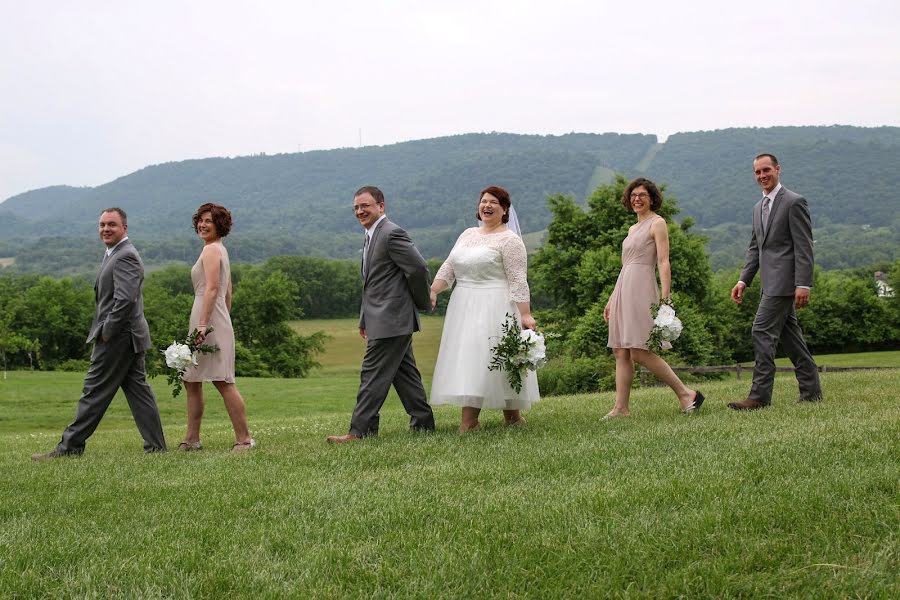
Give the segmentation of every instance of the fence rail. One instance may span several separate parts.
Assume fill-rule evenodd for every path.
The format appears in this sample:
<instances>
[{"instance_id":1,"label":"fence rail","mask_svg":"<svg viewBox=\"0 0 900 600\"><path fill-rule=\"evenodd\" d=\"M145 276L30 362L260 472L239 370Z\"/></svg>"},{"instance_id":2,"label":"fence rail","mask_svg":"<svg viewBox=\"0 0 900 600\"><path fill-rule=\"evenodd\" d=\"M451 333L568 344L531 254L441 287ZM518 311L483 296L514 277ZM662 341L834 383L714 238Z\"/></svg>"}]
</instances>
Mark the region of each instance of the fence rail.
<instances>
[{"instance_id":1,"label":"fence rail","mask_svg":"<svg viewBox=\"0 0 900 600\"><path fill-rule=\"evenodd\" d=\"M701 373L734 372L737 379L741 379L742 373L747 372L752 373L754 367L753 363L746 365L737 364L733 365L709 366L681 366L671 367L673 371L678 372ZM817 370L821 373L866 370L886 370L895 369L900 367L868 366L859 366L855 367L818 365ZM640 373L641 384L645 384L645 377L650 376L652 372L641 366ZM775 366L777 372L792 372L795 370L793 366Z\"/></svg>"}]
</instances>

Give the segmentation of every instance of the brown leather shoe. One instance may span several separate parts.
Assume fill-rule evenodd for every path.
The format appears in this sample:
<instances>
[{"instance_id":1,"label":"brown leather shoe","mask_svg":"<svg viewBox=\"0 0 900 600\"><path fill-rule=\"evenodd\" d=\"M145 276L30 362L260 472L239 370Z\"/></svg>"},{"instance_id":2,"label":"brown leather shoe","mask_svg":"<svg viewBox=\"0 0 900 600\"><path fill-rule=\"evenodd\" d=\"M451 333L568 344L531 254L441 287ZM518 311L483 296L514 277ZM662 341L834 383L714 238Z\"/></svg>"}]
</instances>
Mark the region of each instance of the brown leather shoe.
<instances>
[{"instance_id":1,"label":"brown leather shoe","mask_svg":"<svg viewBox=\"0 0 900 600\"><path fill-rule=\"evenodd\" d=\"M65 452L55 449L51 451L46 453L36 453L31 455L31 459L35 461L41 461L52 460L57 458L66 457L79 456L82 454L79 452Z\"/></svg>"},{"instance_id":2,"label":"brown leather shoe","mask_svg":"<svg viewBox=\"0 0 900 600\"><path fill-rule=\"evenodd\" d=\"M729 403L728 407L732 409L741 411L742 410L746 411L763 409L769 405L756 400L751 399L747 399L742 401Z\"/></svg>"},{"instance_id":3,"label":"brown leather shoe","mask_svg":"<svg viewBox=\"0 0 900 600\"><path fill-rule=\"evenodd\" d=\"M346 434L344 435L339 435L329 436L325 439L327 443L346 443L362 439L361 437L351 434Z\"/></svg>"}]
</instances>

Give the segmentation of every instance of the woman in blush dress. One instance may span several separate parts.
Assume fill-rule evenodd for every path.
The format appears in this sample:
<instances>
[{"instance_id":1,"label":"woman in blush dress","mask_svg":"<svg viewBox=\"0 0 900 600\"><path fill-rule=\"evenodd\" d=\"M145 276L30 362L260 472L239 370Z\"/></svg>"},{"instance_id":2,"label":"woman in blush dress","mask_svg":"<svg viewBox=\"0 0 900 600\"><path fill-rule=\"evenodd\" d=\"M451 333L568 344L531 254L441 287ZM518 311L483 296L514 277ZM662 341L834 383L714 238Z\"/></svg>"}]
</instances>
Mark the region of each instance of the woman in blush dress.
<instances>
[{"instance_id":1,"label":"woman in blush dress","mask_svg":"<svg viewBox=\"0 0 900 600\"><path fill-rule=\"evenodd\" d=\"M671 271L669 259L669 241L666 221L655 212L662 206L663 197L657 186L650 180L638 177L626 187L621 204L637 215L637 223L631 226L622 246L622 267L614 289L603 313L609 328L608 347L612 348L616 364L616 389L614 406L604 419L630 415L629 401L635 362L645 367L675 392L684 413L697 411L705 399L703 394L686 386L663 359L648 349L647 343L653 324L650 305L658 302L660 297L655 273L658 268L663 298L669 298L671 289ZM666 341L663 347L671 347Z\"/></svg>"},{"instance_id":2,"label":"woman in blush dress","mask_svg":"<svg viewBox=\"0 0 900 600\"><path fill-rule=\"evenodd\" d=\"M256 443L249 433L244 402L235 384L235 338L230 316L232 292L229 255L221 240L231 231L232 220L230 211L218 204L207 203L200 206L193 216L194 229L205 245L191 271L195 295L188 331L199 330L198 342L219 346L218 352L198 354L197 365L188 368L183 377L187 398L187 431L184 440L177 449L181 451L201 450L200 429L204 410L203 381L211 381L221 395L233 426L236 439L231 451L240 452L254 448Z\"/></svg>"},{"instance_id":3,"label":"woman in blush dress","mask_svg":"<svg viewBox=\"0 0 900 600\"><path fill-rule=\"evenodd\" d=\"M437 295L456 284L447 309L438 356L433 377L430 400L432 405L451 404L462 406L460 433L479 429L479 412L485 408L503 410L505 424L509 426L525 425L525 419L519 414L540 399L535 371L525 371L521 392L515 392L509 384L505 372L488 370L492 349L502 334L501 327L508 314L516 315L523 329L535 329L536 323L531 313L529 287L527 281L527 258L525 246L520 236L509 229L511 205L509 194L502 188L491 186L481 192L476 215L482 226L467 229L461 234L448 257L439 270L431 287L432 306L436 305Z\"/></svg>"}]
</instances>

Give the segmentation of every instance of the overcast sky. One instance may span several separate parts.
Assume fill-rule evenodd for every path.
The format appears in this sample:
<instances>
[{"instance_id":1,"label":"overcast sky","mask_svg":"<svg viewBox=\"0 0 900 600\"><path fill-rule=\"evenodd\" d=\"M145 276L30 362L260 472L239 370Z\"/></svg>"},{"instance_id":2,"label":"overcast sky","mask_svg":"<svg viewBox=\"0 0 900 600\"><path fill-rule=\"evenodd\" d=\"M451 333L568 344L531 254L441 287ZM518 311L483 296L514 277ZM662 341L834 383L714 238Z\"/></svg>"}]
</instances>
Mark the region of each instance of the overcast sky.
<instances>
[{"instance_id":1,"label":"overcast sky","mask_svg":"<svg viewBox=\"0 0 900 600\"><path fill-rule=\"evenodd\" d=\"M0 199L48 185L98 185L151 164L201 157L291 152L389 143L462 133L494 131L547 134L576 132L670 133L749 126L850 124L863 126L900 125L900 3L895 0L812 0L771 2L596 0L574 1L430 1L33 0L0 0Z\"/></svg>"}]
</instances>

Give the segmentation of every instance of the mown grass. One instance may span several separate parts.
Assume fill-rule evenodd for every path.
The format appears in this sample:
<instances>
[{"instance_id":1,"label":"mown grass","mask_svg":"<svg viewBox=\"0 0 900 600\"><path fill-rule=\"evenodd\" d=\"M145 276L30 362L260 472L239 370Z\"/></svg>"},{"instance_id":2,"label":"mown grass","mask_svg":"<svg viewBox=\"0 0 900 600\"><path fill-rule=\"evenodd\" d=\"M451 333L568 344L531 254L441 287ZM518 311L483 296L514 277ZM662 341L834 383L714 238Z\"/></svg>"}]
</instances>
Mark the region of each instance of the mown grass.
<instances>
[{"instance_id":1,"label":"mown grass","mask_svg":"<svg viewBox=\"0 0 900 600\"><path fill-rule=\"evenodd\" d=\"M220 400L210 396L200 453L145 455L123 398L118 397L81 458L33 464L29 453L51 449L73 413L82 378L80 374L11 372L0 388L0 598L261 598L418 597L422 598L685 597L897 597L900 592L900 444L900 407L896 398L900 370L823 374L824 403L795 405L796 383L788 374L777 377L774 406L760 413L740 414L726 409L725 402L746 396L748 381L730 379L703 385L708 400L702 415L683 418L671 393L662 387L634 390L632 418L600 422L612 403L612 394L546 398L528 413L528 428L504 430L496 413L485 414L483 432L457 436L458 410L437 409L438 432L429 436L407 433L405 415L394 397L384 406L380 438L346 446L326 446L324 436L346 431L358 379L350 357L334 363L305 380L239 379L259 448L244 455L230 455L231 431ZM161 377L154 380L170 445L183 433L183 399L172 400ZM345 340L332 340L350 349L359 341L354 327ZM431 365L423 349L418 359L428 379Z\"/></svg>"}]
</instances>

